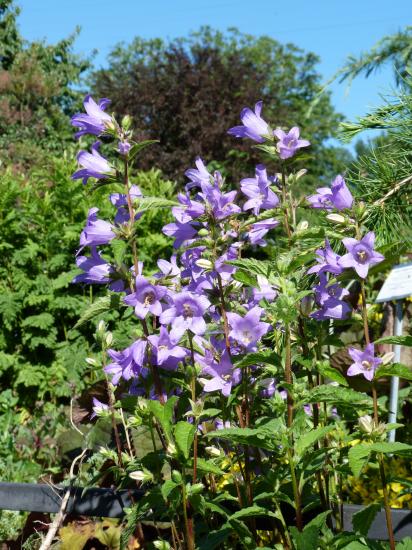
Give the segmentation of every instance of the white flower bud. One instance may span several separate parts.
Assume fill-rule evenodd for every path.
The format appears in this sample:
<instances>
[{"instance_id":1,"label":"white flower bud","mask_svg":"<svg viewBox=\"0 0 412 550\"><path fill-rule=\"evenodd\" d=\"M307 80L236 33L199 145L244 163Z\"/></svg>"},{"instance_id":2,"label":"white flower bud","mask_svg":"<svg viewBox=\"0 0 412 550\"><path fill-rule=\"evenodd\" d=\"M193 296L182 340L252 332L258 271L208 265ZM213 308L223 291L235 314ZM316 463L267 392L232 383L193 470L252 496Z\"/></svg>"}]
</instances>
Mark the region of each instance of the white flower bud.
<instances>
[{"instance_id":1,"label":"white flower bud","mask_svg":"<svg viewBox=\"0 0 412 550\"><path fill-rule=\"evenodd\" d=\"M107 346L110 346L112 344L113 340L113 334L111 332L107 332L105 338L105 342Z\"/></svg>"},{"instance_id":2,"label":"white flower bud","mask_svg":"<svg viewBox=\"0 0 412 550\"><path fill-rule=\"evenodd\" d=\"M332 222L338 224L345 224L346 222L346 218L340 214L335 213L331 213L326 216L326 220L327 219Z\"/></svg>"},{"instance_id":3,"label":"white flower bud","mask_svg":"<svg viewBox=\"0 0 412 550\"><path fill-rule=\"evenodd\" d=\"M129 475L130 478L136 481L148 482L153 480L153 476L151 472L145 469L143 470L139 470L131 472Z\"/></svg>"},{"instance_id":4,"label":"white flower bud","mask_svg":"<svg viewBox=\"0 0 412 550\"><path fill-rule=\"evenodd\" d=\"M197 266L202 268L203 269L212 269L213 267L213 266L212 262L206 259L202 259L202 258L198 260L195 263Z\"/></svg>"},{"instance_id":5,"label":"white flower bud","mask_svg":"<svg viewBox=\"0 0 412 550\"><path fill-rule=\"evenodd\" d=\"M173 443L169 443L167 447L166 451L168 455L173 456L177 454L177 450L175 445Z\"/></svg>"},{"instance_id":6,"label":"white flower bud","mask_svg":"<svg viewBox=\"0 0 412 550\"><path fill-rule=\"evenodd\" d=\"M388 352L384 354L382 358L382 364L385 365L386 365L392 362L394 358L394 352Z\"/></svg>"},{"instance_id":7,"label":"white flower bud","mask_svg":"<svg viewBox=\"0 0 412 550\"><path fill-rule=\"evenodd\" d=\"M221 456L221 452L217 447L211 446L209 446L205 448L206 451L210 456L217 457Z\"/></svg>"},{"instance_id":8,"label":"white flower bud","mask_svg":"<svg viewBox=\"0 0 412 550\"><path fill-rule=\"evenodd\" d=\"M369 415L363 415L365 416L361 416L358 420L359 429L363 432L367 434L371 434L373 432L374 428L374 422L373 418Z\"/></svg>"},{"instance_id":9,"label":"white flower bud","mask_svg":"<svg viewBox=\"0 0 412 550\"><path fill-rule=\"evenodd\" d=\"M105 333L104 332L106 328L105 322L102 320L98 322L97 331L99 334Z\"/></svg>"},{"instance_id":10,"label":"white flower bud","mask_svg":"<svg viewBox=\"0 0 412 550\"><path fill-rule=\"evenodd\" d=\"M153 545L156 549L161 550L170 550L171 548L170 544L166 541L160 540L158 540L153 542Z\"/></svg>"},{"instance_id":11,"label":"white flower bud","mask_svg":"<svg viewBox=\"0 0 412 550\"><path fill-rule=\"evenodd\" d=\"M86 363L92 366L96 366L97 365L97 361L93 358L88 358L90 357L86 358Z\"/></svg>"},{"instance_id":12,"label":"white flower bud","mask_svg":"<svg viewBox=\"0 0 412 550\"><path fill-rule=\"evenodd\" d=\"M305 231L309 226L309 222L305 220L302 220L297 226L296 231L297 229L297 232Z\"/></svg>"}]
</instances>

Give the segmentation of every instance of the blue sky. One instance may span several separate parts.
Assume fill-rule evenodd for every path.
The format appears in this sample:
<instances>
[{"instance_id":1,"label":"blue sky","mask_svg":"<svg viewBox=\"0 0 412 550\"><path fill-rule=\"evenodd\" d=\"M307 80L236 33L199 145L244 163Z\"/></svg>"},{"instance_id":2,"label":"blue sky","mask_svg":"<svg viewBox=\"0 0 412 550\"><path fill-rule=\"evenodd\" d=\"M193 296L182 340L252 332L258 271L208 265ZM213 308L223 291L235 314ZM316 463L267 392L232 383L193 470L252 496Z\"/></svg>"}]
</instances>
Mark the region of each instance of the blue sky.
<instances>
[{"instance_id":1,"label":"blue sky","mask_svg":"<svg viewBox=\"0 0 412 550\"><path fill-rule=\"evenodd\" d=\"M321 57L319 69L326 81L340 67L348 54L358 55L369 48L386 34L391 34L412 23L412 0L345 0L296 0L288 2L276 0L117 0L17 0L22 10L19 21L22 35L29 40L43 38L50 42L55 42L71 33L77 24L83 29L76 43L76 51L88 54L94 49L99 50L94 63L104 67L107 55L115 44L121 41L130 42L134 36L171 38L185 35L203 25L210 25L221 30L234 26L245 32L256 35L266 34L282 42L291 42L306 50L313 51ZM338 110L351 120L365 113L369 107L380 104L380 94L389 93L393 82L391 69L387 68L367 80L361 77L354 81L350 89L345 85L333 84L333 102Z\"/></svg>"}]
</instances>

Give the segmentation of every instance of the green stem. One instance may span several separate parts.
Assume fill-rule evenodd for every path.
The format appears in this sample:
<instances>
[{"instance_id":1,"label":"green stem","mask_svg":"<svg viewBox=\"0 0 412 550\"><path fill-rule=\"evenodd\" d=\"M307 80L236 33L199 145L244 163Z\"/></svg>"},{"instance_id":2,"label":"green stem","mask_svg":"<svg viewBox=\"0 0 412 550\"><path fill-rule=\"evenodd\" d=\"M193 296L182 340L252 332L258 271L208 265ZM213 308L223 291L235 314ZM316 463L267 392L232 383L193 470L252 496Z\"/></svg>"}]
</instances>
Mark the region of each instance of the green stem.
<instances>
[{"instance_id":1,"label":"green stem","mask_svg":"<svg viewBox=\"0 0 412 550\"><path fill-rule=\"evenodd\" d=\"M288 458L291 476L295 504L296 516L296 525L299 531L302 531L303 527L303 521L301 507L301 497L297 480L295 468L294 461L291 449L289 447L288 452Z\"/></svg>"},{"instance_id":2,"label":"green stem","mask_svg":"<svg viewBox=\"0 0 412 550\"><path fill-rule=\"evenodd\" d=\"M196 404L196 374L194 354L193 339L192 333L188 330L188 335L190 347L191 360L192 366L191 389L192 401ZM197 470L198 448L198 432L197 427L198 420L197 416L194 420L195 427L196 429L194 437L193 452L193 483L195 483L197 478Z\"/></svg>"},{"instance_id":3,"label":"green stem","mask_svg":"<svg viewBox=\"0 0 412 550\"><path fill-rule=\"evenodd\" d=\"M292 235L289 223L289 211L287 201L287 183L286 176L285 165L286 164L282 163L281 174L282 172L282 180L281 184L282 196L282 206L284 214L284 223L285 229L288 239L289 246L291 243L291 239Z\"/></svg>"},{"instance_id":4,"label":"green stem","mask_svg":"<svg viewBox=\"0 0 412 550\"><path fill-rule=\"evenodd\" d=\"M285 354L286 352L285 361L285 380L288 385L292 385L291 355L291 339L290 328L288 324L285 328ZM287 389L287 425L290 429L293 421L293 399L290 388L289 386Z\"/></svg>"},{"instance_id":5,"label":"green stem","mask_svg":"<svg viewBox=\"0 0 412 550\"><path fill-rule=\"evenodd\" d=\"M186 537L186 544L188 550L193 550L195 549L193 529L191 525L189 524L189 520L187 512L188 504L186 490L186 484L185 479L183 476L182 491L182 495L183 513L185 529Z\"/></svg>"}]
</instances>

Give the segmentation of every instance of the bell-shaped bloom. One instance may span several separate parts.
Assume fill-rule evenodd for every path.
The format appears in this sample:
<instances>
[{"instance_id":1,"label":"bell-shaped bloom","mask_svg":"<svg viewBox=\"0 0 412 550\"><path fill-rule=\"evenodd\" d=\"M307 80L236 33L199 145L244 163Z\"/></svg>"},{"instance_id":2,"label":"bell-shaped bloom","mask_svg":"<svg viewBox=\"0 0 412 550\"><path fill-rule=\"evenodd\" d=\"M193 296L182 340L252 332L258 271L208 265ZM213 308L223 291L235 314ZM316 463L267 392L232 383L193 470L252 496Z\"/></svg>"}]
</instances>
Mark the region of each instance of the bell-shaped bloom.
<instances>
[{"instance_id":1,"label":"bell-shaped bloom","mask_svg":"<svg viewBox=\"0 0 412 550\"><path fill-rule=\"evenodd\" d=\"M267 278L259 274L257 276L258 288L252 288L252 298L251 305L258 305L261 300L265 299L270 302L274 301L278 294L274 287L269 283Z\"/></svg>"},{"instance_id":2,"label":"bell-shaped bloom","mask_svg":"<svg viewBox=\"0 0 412 550\"><path fill-rule=\"evenodd\" d=\"M130 217L127 198L127 194L117 193L112 193L109 198L111 203L117 208L117 212L115 216L114 220L117 225L120 225L129 221ZM137 199L143 196L140 188L136 185L131 185L129 192L132 202ZM142 213L137 213L135 216L135 220L139 219L142 215Z\"/></svg>"},{"instance_id":3,"label":"bell-shaped bloom","mask_svg":"<svg viewBox=\"0 0 412 550\"><path fill-rule=\"evenodd\" d=\"M374 344L372 342L366 346L364 351L349 347L348 352L354 363L352 363L347 372L347 376L352 376L362 374L368 381L372 381L374 377L377 368L382 363L382 359L374 356Z\"/></svg>"},{"instance_id":4,"label":"bell-shaped bloom","mask_svg":"<svg viewBox=\"0 0 412 550\"><path fill-rule=\"evenodd\" d=\"M104 179L111 175L115 175L115 170L105 158L99 154L98 150L100 146L100 142L95 142L92 146L92 153L82 150L77 154L77 161L82 168L76 171L70 178L74 180L79 179L83 179L83 184L87 184L89 178Z\"/></svg>"},{"instance_id":5,"label":"bell-shaped bloom","mask_svg":"<svg viewBox=\"0 0 412 550\"><path fill-rule=\"evenodd\" d=\"M102 402L97 399L98 398L93 397L93 404L92 408L93 412L90 416L92 419L98 416L103 412L109 410L109 405Z\"/></svg>"},{"instance_id":6,"label":"bell-shaped bloom","mask_svg":"<svg viewBox=\"0 0 412 550\"><path fill-rule=\"evenodd\" d=\"M260 380L259 379L258 385L260 389L260 395L265 398L269 398L273 396L276 390L276 380L273 378L265 378Z\"/></svg>"},{"instance_id":7,"label":"bell-shaped bloom","mask_svg":"<svg viewBox=\"0 0 412 550\"><path fill-rule=\"evenodd\" d=\"M270 189L270 185L276 181L277 177L268 177L267 174L266 167L262 164L256 165L255 174L255 178L246 178L241 180L241 190L249 199L244 203L243 210L248 210L253 209L253 214L258 215L261 209L271 209L276 207L279 203L279 199L275 193Z\"/></svg>"},{"instance_id":8,"label":"bell-shaped bloom","mask_svg":"<svg viewBox=\"0 0 412 550\"><path fill-rule=\"evenodd\" d=\"M180 192L177 197L182 206L176 206L172 208L172 213L178 223L187 223L203 215L205 211L205 205L200 202L191 200L189 193L184 194Z\"/></svg>"},{"instance_id":9,"label":"bell-shaped bloom","mask_svg":"<svg viewBox=\"0 0 412 550\"><path fill-rule=\"evenodd\" d=\"M260 338L268 332L271 326L269 323L261 322L260 319L263 309L257 306L255 306L243 317L236 313L231 312L226 313L230 328L229 336L244 347L248 351L252 351L256 349L256 345Z\"/></svg>"},{"instance_id":10,"label":"bell-shaped bloom","mask_svg":"<svg viewBox=\"0 0 412 550\"><path fill-rule=\"evenodd\" d=\"M318 264L310 268L306 273L311 274L315 273L318 274L326 272L329 272L336 275L342 274L343 268L340 264L340 256L334 252L330 245L329 239L326 239L325 244L325 248L321 248L316 250L316 260Z\"/></svg>"},{"instance_id":11,"label":"bell-shaped bloom","mask_svg":"<svg viewBox=\"0 0 412 550\"><path fill-rule=\"evenodd\" d=\"M281 159L287 159L293 157L296 153L298 149L309 146L310 142L307 140L300 139L300 130L298 127L294 127L289 130L288 134L278 127L273 133L279 140L276 146L278 152Z\"/></svg>"},{"instance_id":12,"label":"bell-shaped bloom","mask_svg":"<svg viewBox=\"0 0 412 550\"><path fill-rule=\"evenodd\" d=\"M185 171L185 176L191 181L186 184L186 190L189 190L194 187L198 186L200 187L204 184L210 183L212 176L208 171L203 161L200 157L197 157L195 161L196 168L191 168Z\"/></svg>"},{"instance_id":13,"label":"bell-shaped bloom","mask_svg":"<svg viewBox=\"0 0 412 550\"><path fill-rule=\"evenodd\" d=\"M160 316L162 312L163 308L160 300L165 296L167 289L161 286L151 284L145 277L138 275L135 280L135 287L134 292L125 297L124 301L127 305L134 306L136 316L140 319L145 319L145 318L149 312L156 316Z\"/></svg>"},{"instance_id":14,"label":"bell-shaped bloom","mask_svg":"<svg viewBox=\"0 0 412 550\"><path fill-rule=\"evenodd\" d=\"M78 275L73 279L72 283L104 284L110 283L109 289L115 291L122 291L124 288L124 283L120 280L113 281L110 276L110 275L114 273L114 267L101 258L100 254L94 246L91 249L91 257L83 256L78 256L76 259L76 264L79 269L85 272Z\"/></svg>"},{"instance_id":15,"label":"bell-shaped bloom","mask_svg":"<svg viewBox=\"0 0 412 550\"><path fill-rule=\"evenodd\" d=\"M177 342L185 332L189 330L196 335L203 335L206 330L206 324L203 317L210 304L209 300L205 296L201 296L186 291L176 294L172 298L172 306L161 314L160 319L160 323L165 325L172 324L171 337Z\"/></svg>"},{"instance_id":16,"label":"bell-shaped bloom","mask_svg":"<svg viewBox=\"0 0 412 550\"><path fill-rule=\"evenodd\" d=\"M205 208L206 212L213 216L215 220L220 221L229 216L241 212L241 209L235 202L237 191L230 191L226 193L223 193L216 178L212 184L202 185L202 192L198 194L205 201Z\"/></svg>"},{"instance_id":17,"label":"bell-shaped bloom","mask_svg":"<svg viewBox=\"0 0 412 550\"><path fill-rule=\"evenodd\" d=\"M167 328L164 326L160 326L160 335L152 335L148 337L148 339L151 345L152 359L156 365L168 370L173 370L177 368L178 363L188 355L188 350L182 347L177 345L177 341L169 335Z\"/></svg>"},{"instance_id":18,"label":"bell-shaped bloom","mask_svg":"<svg viewBox=\"0 0 412 550\"><path fill-rule=\"evenodd\" d=\"M228 351L226 349L218 362L214 358L208 357L203 358L197 354L196 359L203 367L201 374L211 376L211 379L199 379L203 386L203 391L208 392L218 391L222 393L223 396L227 397L231 394L232 387L240 383L241 379L241 369L233 367Z\"/></svg>"},{"instance_id":19,"label":"bell-shaped bloom","mask_svg":"<svg viewBox=\"0 0 412 550\"><path fill-rule=\"evenodd\" d=\"M306 198L313 208L328 210L334 209L339 210L350 209L353 204L353 197L342 176L338 175L332 183L330 188L325 187L317 189L317 193Z\"/></svg>"},{"instance_id":20,"label":"bell-shaped bloom","mask_svg":"<svg viewBox=\"0 0 412 550\"><path fill-rule=\"evenodd\" d=\"M104 111L110 103L110 100L105 98L101 99L96 103L90 95L86 95L83 103L86 113L77 113L72 117L71 122L72 126L80 128L80 129L75 135L76 139L85 134L90 134L98 136L104 133L108 126L112 121L111 116Z\"/></svg>"},{"instance_id":21,"label":"bell-shaped bloom","mask_svg":"<svg viewBox=\"0 0 412 550\"><path fill-rule=\"evenodd\" d=\"M170 223L164 226L162 230L165 235L170 237L174 237L175 240L173 244L173 248L178 248L182 245L189 244L197 234L196 229L189 223L183 223L176 222L174 223Z\"/></svg>"},{"instance_id":22,"label":"bell-shaped bloom","mask_svg":"<svg viewBox=\"0 0 412 550\"><path fill-rule=\"evenodd\" d=\"M108 222L97 218L98 208L94 207L89 210L88 214L87 223L80 236L80 243L81 247L80 250L87 246L94 246L106 244L116 237L114 230L114 226Z\"/></svg>"},{"instance_id":23,"label":"bell-shaped bloom","mask_svg":"<svg viewBox=\"0 0 412 550\"><path fill-rule=\"evenodd\" d=\"M250 241L252 245L256 245L264 247L268 244L263 237L272 229L279 225L279 222L273 218L268 218L270 219L263 220L250 225L248 231L248 236Z\"/></svg>"},{"instance_id":24,"label":"bell-shaped bloom","mask_svg":"<svg viewBox=\"0 0 412 550\"><path fill-rule=\"evenodd\" d=\"M328 285L326 274L322 273L319 275L320 280L319 284L314 287L315 300L320 309L310 315L313 318L319 321L329 319L346 319L351 310L349 304L342 299L349 294L348 290L343 288L338 284L334 284Z\"/></svg>"},{"instance_id":25,"label":"bell-shaped bloom","mask_svg":"<svg viewBox=\"0 0 412 550\"><path fill-rule=\"evenodd\" d=\"M108 355L113 361L104 368L105 373L111 375L111 381L113 385L117 385L122 377L126 381L138 376L141 375L145 376L149 370L145 367L147 340L139 339L130 346L120 352L110 349L108 351Z\"/></svg>"},{"instance_id":26,"label":"bell-shaped bloom","mask_svg":"<svg viewBox=\"0 0 412 550\"><path fill-rule=\"evenodd\" d=\"M375 240L375 236L374 232L369 232L359 241L353 238L344 238L342 241L348 252L340 258L339 265L343 268L353 268L361 278L366 278L370 267L379 263L384 260L384 256L373 249Z\"/></svg>"},{"instance_id":27,"label":"bell-shaped bloom","mask_svg":"<svg viewBox=\"0 0 412 550\"><path fill-rule=\"evenodd\" d=\"M261 100L255 104L255 110L253 111L248 107L244 108L241 112L240 118L243 125L230 128L228 134L232 135L239 138L249 138L259 143L263 143L265 140L265 136L270 135L270 129L268 123L261 118L261 114L263 103Z\"/></svg>"}]
</instances>

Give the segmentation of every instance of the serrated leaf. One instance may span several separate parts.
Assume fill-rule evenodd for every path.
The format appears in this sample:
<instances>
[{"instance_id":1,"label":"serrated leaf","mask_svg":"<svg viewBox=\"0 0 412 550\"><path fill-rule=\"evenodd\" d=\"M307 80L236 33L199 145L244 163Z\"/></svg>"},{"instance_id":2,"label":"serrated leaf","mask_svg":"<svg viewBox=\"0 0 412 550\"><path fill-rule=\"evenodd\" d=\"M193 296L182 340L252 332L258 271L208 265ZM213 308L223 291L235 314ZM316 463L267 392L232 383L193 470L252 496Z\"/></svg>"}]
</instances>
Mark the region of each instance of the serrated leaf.
<instances>
[{"instance_id":1,"label":"serrated leaf","mask_svg":"<svg viewBox=\"0 0 412 550\"><path fill-rule=\"evenodd\" d=\"M384 365L378 368L375 374L375 378L377 379L381 377L392 376L396 376L402 378L406 380L412 380L412 370L405 365L399 363L395 363L391 365Z\"/></svg>"},{"instance_id":2,"label":"serrated leaf","mask_svg":"<svg viewBox=\"0 0 412 550\"><path fill-rule=\"evenodd\" d=\"M341 385L347 387L348 383L344 376L336 369L332 367L329 363L319 362L317 365L317 369L321 375L334 381L339 383Z\"/></svg>"},{"instance_id":3,"label":"serrated leaf","mask_svg":"<svg viewBox=\"0 0 412 550\"><path fill-rule=\"evenodd\" d=\"M275 433L263 428L226 428L207 433L207 437L214 437L231 441L236 444L248 445L259 448L275 451L277 447L274 437Z\"/></svg>"},{"instance_id":4,"label":"serrated leaf","mask_svg":"<svg viewBox=\"0 0 412 550\"><path fill-rule=\"evenodd\" d=\"M381 453L388 454L399 454L411 456L412 452L412 446L405 443L399 442L378 442L371 445L371 450Z\"/></svg>"},{"instance_id":5,"label":"serrated leaf","mask_svg":"<svg viewBox=\"0 0 412 550\"><path fill-rule=\"evenodd\" d=\"M218 475L224 475L225 473L222 469L217 466L210 460L206 460L202 458L199 457L197 460L197 466L198 470L204 473L212 473Z\"/></svg>"},{"instance_id":6,"label":"serrated leaf","mask_svg":"<svg viewBox=\"0 0 412 550\"><path fill-rule=\"evenodd\" d=\"M290 533L294 542L296 550L313 550L318 548L319 531L316 526L308 526L301 532L295 527L290 527Z\"/></svg>"},{"instance_id":7,"label":"serrated leaf","mask_svg":"<svg viewBox=\"0 0 412 550\"><path fill-rule=\"evenodd\" d=\"M370 528L377 514L381 509L381 504L377 503L372 503L353 515L352 520L352 525L355 532L359 533L363 536L367 536Z\"/></svg>"},{"instance_id":8,"label":"serrated leaf","mask_svg":"<svg viewBox=\"0 0 412 550\"><path fill-rule=\"evenodd\" d=\"M233 265L242 270L248 273L260 274L267 277L270 271L271 264L267 261L263 261L250 258L244 258L246 259L236 260L225 262L228 264Z\"/></svg>"},{"instance_id":9,"label":"serrated leaf","mask_svg":"<svg viewBox=\"0 0 412 550\"><path fill-rule=\"evenodd\" d=\"M255 366L259 364L264 364L272 366L280 364L280 359L279 355L272 350L268 350L266 351L258 352L254 352L250 353L245 356L239 358L239 360L235 359L235 366L239 368L251 366Z\"/></svg>"},{"instance_id":10,"label":"serrated leaf","mask_svg":"<svg viewBox=\"0 0 412 550\"><path fill-rule=\"evenodd\" d=\"M73 329L76 329L83 325L87 322L104 313L113 309L118 309L120 302L120 295L116 294L113 294L99 298L88 307L83 313L80 318L74 326Z\"/></svg>"},{"instance_id":11,"label":"serrated leaf","mask_svg":"<svg viewBox=\"0 0 412 550\"><path fill-rule=\"evenodd\" d=\"M171 440L172 432L172 421L173 417L174 407L178 399L176 396L172 396L165 404L159 403L161 402L155 400L151 400L148 404L150 410L160 424L166 436L169 441Z\"/></svg>"},{"instance_id":12,"label":"serrated leaf","mask_svg":"<svg viewBox=\"0 0 412 550\"><path fill-rule=\"evenodd\" d=\"M376 344L396 344L409 347L412 347L412 336L408 335L404 335L402 336L390 336L384 337L379 339L374 342Z\"/></svg>"},{"instance_id":13,"label":"serrated leaf","mask_svg":"<svg viewBox=\"0 0 412 550\"><path fill-rule=\"evenodd\" d=\"M187 459L189 458L190 452L193 442L196 429L195 425L188 422L180 421L175 425L174 430L174 437L176 444L178 448L183 454L183 456Z\"/></svg>"},{"instance_id":14,"label":"serrated leaf","mask_svg":"<svg viewBox=\"0 0 412 550\"><path fill-rule=\"evenodd\" d=\"M372 401L370 397L365 394L357 392L349 388L333 386L331 385L322 385L314 388L307 397L305 402L308 403L324 402L329 403L344 403L349 405L358 406L361 404L370 405Z\"/></svg>"},{"instance_id":15,"label":"serrated leaf","mask_svg":"<svg viewBox=\"0 0 412 550\"><path fill-rule=\"evenodd\" d=\"M251 517L265 516L276 517L275 513L271 511L266 508L259 506L256 505L244 508L243 508L230 516L229 521L236 520L242 520L247 519Z\"/></svg>"},{"instance_id":16,"label":"serrated leaf","mask_svg":"<svg viewBox=\"0 0 412 550\"><path fill-rule=\"evenodd\" d=\"M348 456L349 461L349 465L355 477L359 477L362 469L367 462L371 451L371 444L357 444L349 449Z\"/></svg>"},{"instance_id":17,"label":"serrated leaf","mask_svg":"<svg viewBox=\"0 0 412 550\"><path fill-rule=\"evenodd\" d=\"M319 427L308 432L301 436L297 438L296 443L296 453L301 456L305 450L316 442L323 438L329 432L334 429L334 425L330 426Z\"/></svg>"},{"instance_id":18,"label":"serrated leaf","mask_svg":"<svg viewBox=\"0 0 412 550\"><path fill-rule=\"evenodd\" d=\"M142 212L150 210L153 210L161 208L169 208L180 204L175 201L168 199L160 197L139 197L136 202L136 207L138 212Z\"/></svg>"}]
</instances>

